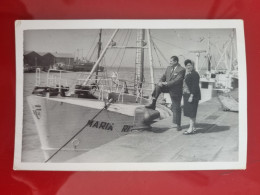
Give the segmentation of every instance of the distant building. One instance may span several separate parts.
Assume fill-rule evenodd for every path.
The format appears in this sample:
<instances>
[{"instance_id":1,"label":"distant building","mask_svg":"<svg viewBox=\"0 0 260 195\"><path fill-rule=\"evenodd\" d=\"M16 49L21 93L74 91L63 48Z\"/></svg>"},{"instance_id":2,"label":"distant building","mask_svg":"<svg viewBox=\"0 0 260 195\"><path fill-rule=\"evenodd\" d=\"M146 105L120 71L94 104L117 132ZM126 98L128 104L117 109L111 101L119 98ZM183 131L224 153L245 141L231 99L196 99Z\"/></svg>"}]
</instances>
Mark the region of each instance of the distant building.
<instances>
[{"instance_id":1,"label":"distant building","mask_svg":"<svg viewBox=\"0 0 260 195\"><path fill-rule=\"evenodd\" d=\"M72 54L58 53L48 53L43 56L42 57L42 65L46 67L52 67L56 64L71 65L75 64L74 63L74 56Z\"/></svg>"},{"instance_id":2,"label":"distant building","mask_svg":"<svg viewBox=\"0 0 260 195\"><path fill-rule=\"evenodd\" d=\"M24 54L24 67L41 67L46 70L53 67L58 64L60 66L72 66L74 63L74 58L73 54L52 52L41 52L29 51L25 51Z\"/></svg>"},{"instance_id":3,"label":"distant building","mask_svg":"<svg viewBox=\"0 0 260 195\"><path fill-rule=\"evenodd\" d=\"M24 66L32 66L36 67L37 66L41 66L41 64L42 56L37 53L34 51L28 51L30 52L26 51L28 52L24 52Z\"/></svg>"}]
</instances>

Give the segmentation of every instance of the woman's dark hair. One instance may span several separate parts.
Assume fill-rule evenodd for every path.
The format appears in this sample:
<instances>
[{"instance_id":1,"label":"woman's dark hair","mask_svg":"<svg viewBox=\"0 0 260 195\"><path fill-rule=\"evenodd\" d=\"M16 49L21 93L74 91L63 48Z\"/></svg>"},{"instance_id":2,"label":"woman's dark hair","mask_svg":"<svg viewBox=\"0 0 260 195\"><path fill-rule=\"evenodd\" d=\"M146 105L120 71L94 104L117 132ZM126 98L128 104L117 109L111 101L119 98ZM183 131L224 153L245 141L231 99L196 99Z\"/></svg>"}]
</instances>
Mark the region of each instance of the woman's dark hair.
<instances>
[{"instance_id":1,"label":"woman's dark hair","mask_svg":"<svg viewBox=\"0 0 260 195\"><path fill-rule=\"evenodd\" d=\"M187 66L187 64L190 64L188 63L193 64L191 60L190 59L186 59L184 62L185 66Z\"/></svg>"}]
</instances>

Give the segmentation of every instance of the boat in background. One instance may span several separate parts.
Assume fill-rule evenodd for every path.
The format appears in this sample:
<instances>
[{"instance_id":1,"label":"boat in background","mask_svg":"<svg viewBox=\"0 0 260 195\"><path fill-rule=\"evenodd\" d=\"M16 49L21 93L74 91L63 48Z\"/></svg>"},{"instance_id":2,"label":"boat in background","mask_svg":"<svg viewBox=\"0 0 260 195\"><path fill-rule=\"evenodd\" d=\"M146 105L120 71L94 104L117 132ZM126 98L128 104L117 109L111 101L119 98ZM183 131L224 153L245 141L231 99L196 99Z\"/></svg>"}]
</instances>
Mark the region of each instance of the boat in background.
<instances>
[{"instance_id":1,"label":"boat in background","mask_svg":"<svg viewBox=\"0 0 260 195\"><path fill-rule=\"evenodd\" d=\"M86 56L84 59L83 54L80 58L80 50L78 49L76 53L78 53L77 58L75 54L75 60L73 65L69 67L64 66L60 69L65 70L77 72L90 72L93 68L95 64L94 60L90 60L92 59L94 54L97 53L97 59L98 59L101 53L102 47L102 29L100 29L99 34L99 39L97 43L96 47L94 47L93 51L89 51L89 53L92 53L89 58L88 60ZM95 72L103 72L105 67L99 64L95 67Z\"/></svg>"},{"instance_id":2,"label":"boat in background","mask_svg":"<svg viewBox=\"0 0 260 195\"><path fill-rule=\"evenodd\" d=\"M24 73L35 73L36 71L36 67L32 66L27 65L29 64L24 64Z\"/></svg>"},{"instance_id":3,"label":"boat in background","mask_svg":"<svg viewBox=\"0 0 260 195\"><path fill-rule=\"evenodd\" d=\"M185 49L191 53L195 54L195 68L200 75L200 80L201 98L200 103L208 101L217 96L225 112L226 111L231 111L238 112L238 75L237 52L234 31L232 31L227 42L223 46L222 52L217 45L213 43L212 38L209 33L207 37L200 38L200 40L207 41L207 48L199 50L191 50ZM171 104L171 99L169 94L165 93L164 98L165 103L169 108ZM218 57L212 54L213 46L218 53ZM204 54L204 61L201 63L200 57ZM212 66L214 60L216 66ZM185 58L183 54L182 56Z\"/></svg>"},{"instance_id":4,"label":"boat in background","mask_svg":"<svg viewBox=\"0 0 260 195\"><path fill-rule=\"evenodd\" d=\"M74 65L70 67L66 67L60 68L63 70L67 70L77 72L89 72L91 71L95 64L95 62L88 62L80 61L82 62L74 63ZM99 67L95 69L95 71L102 72L104 71L104 67L103 66L99 66Z\"/></svg>"},{"instance_id":5,"label":"boat in background","mask_svg":"<svg viewBox=\"0 0 260 195\"><path fill-rule=\"evenodd\" d=\"M237 52L236 45L235 36L234 29L230 35L229 39L223 46L222 50L215 44L211 40L210 34L207 38L208 44L207 50L191 51L196 54L196 68L201 74L200 83L201 92L202 96L202 102L207 101L217 96L222 106L224 111L231 111L238 112L238 75ZM199 67L199 58L201 53L206 53L204 63ZM219 58L217 58L211 54L212 47L214 47L218 50ZM203 65L207 65L207 71L204 73L200 70L205 66ZM213 58L216 63L214 68L212 68Z\"/></svg>"}]
</instances>

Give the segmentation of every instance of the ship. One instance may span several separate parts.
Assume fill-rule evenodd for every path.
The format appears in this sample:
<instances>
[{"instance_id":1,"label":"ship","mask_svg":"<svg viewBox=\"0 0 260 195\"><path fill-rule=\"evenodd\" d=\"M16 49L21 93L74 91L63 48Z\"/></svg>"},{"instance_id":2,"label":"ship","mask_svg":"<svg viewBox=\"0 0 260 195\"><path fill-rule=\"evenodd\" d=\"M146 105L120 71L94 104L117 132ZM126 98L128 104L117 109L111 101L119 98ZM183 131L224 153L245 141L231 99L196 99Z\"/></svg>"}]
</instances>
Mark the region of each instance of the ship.
<instances>
[{"instance_id":1,"label":"ship","mask_svg":"<svg viewBox=\"0 0 260 195\"><path fill-rule=\"evenodd\" d=\"M27 99L40 138L41 146L45 156L45 162L51 162L54 155L61 160L65 160L73 158L94 148L130 133L135 130L148 130L155 121L172 116L170 109L163 105L158 105L156 110L152 110L144 107L150 102L145 93L143 73L144 59L144 50L148 49L151 59L151 44L150 31L142 29L137 31L136 52L136 59L135 63L136 69L136 75L133 81L122 80L115 74L110 77L99 75L98 67L108 49L115 49L116 47L113 41L119 30L117 28L112 35L103 50L99 52L98 58L93 67L90 73L80 72L72 86L68 86L67 82L62 76L63 70L54 70L50 69L47 74L47 84L43 86L40 79L40 69L36 73L36 85L32 94ZM151 74L153 80L153 67L152 60L149 60ZM154 86L154 81L151 81L151 90ZM128 45L119 47L127 49ZM147 36L147 44L144 37ZM129 86L134 87L131 90Z\"/></svg>"},{"instance_id":2,"label":"ship","mask_svg":"<svg viewBox=\"0 0 260 195\"><path fill-rule=\"evenodd\" d=\"M238 112L238 85L239 81L238 74L237 48L236 47L235 33L233 29L226 41L222 46L222 50L213 40L209 33L207 37L201 37L200 40L206 41L206 48L198 50L191 50L185 49L191 54L195 55L195 70L197 70L200 75L201 102L205 102L210 100L215 97L219 100L223 110L228 111ZM163 95L167 104L171 105L171 99L168 93ZM213 48L216 50L217 54L213 54ZM200 59L203 55L204 59Z\"/></svg>"},{"instance_id":3,"label":"ship","mask_svg":"<svg viewBox=\"0 0 260 195\"><path fill-rule=\"evenodd\" d=\"M80 61L82 62L78 62L74 63L74 65L70 67L63 67L62 70L65 70L77 72L90 72L94 66L95 64L95 62L88 62ZM95 69L98 69L94 71L98 71L97 70L100 72L103 72L104 70L104 66L99 66L99 67Z\"/></svg>"},{"instance_id":4,"label":"ship","mask_svg":"<svg viewBox=\"0 0 260 195\"><path fill-rule=\"evenodd\" d=\"M82 54L81 58L79 54L80 52L79 48L76 53L78 53L77 58L75 54L75 60L74 64L70 67L63 66L62 69L63 70L65 70L77 72L90 72L93 68L95 64L96 63L90 60L87 60L85 56L85 59ZM98 37L99 35L98 41L96 46L93 50L93 51L88 51L92 53L89 58L92 59L93 55L96 53L99 58L102 48L102 28L101 30L100 28ZM94 71L103 72L105 67L99 64L96 66ZM95 51L96 49L98 51L96 52Z\"/></svg>"},{"instance_id":5,"label":"ship","mask_svg":"<svg viewBox=\"0 0 260 195\"><path fill-rule=\"evenodd\" d=\"M238 85L239 81L238 74L237 48L236 49L235 33L233 29L227 41L223 46L222 52L221 49L217 47L217 45L212 42L209 34L208 39L208 47L206 53L206 59L207 69L206 73L202 74L200 79L202 92L205 92L205 88L208 86L212 88L211 92L210 94L202 93L202 95L208 95L209 99L213 97L217 97L221 104L224 111L228 111L237 112L239 111L238 101ZM219 58L213 60L216 62L214 68L212 68L213 58L217 58L211 54L211 49L214 45L217 49L219 54ZM199 58L198 52L196 57Z\"/></svg>"}]
</instances>

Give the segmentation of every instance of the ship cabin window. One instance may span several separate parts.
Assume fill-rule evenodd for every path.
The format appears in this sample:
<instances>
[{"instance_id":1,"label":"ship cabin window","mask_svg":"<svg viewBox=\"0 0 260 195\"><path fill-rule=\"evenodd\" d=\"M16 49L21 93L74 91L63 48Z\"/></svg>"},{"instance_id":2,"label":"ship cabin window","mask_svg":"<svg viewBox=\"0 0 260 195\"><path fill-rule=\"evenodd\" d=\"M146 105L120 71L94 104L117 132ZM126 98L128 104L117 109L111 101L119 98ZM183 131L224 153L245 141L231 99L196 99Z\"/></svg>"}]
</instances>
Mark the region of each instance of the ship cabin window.
<instances>
[{"instance_id":1,"label":"ship cabin window","mask_svg":"<svg viewBox=\"0 0 260 195\"><path fill-rule=\"evenodd\" d=\"M208 89L209 83L207 82L201 82L201 88L206 89Z\"/></svg>"},{"instance_id":2,"label":"ship cabin window","mask_svg":"<svg viewBox=\"0 0 260 195\"><path fill-rule=\"evenodd\" d=\"M216 74L211 74L211 78L216 78Z\"/></svg>"}]
</instances>

